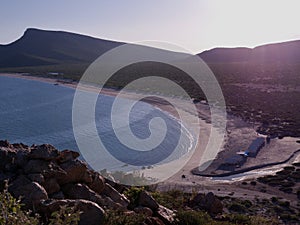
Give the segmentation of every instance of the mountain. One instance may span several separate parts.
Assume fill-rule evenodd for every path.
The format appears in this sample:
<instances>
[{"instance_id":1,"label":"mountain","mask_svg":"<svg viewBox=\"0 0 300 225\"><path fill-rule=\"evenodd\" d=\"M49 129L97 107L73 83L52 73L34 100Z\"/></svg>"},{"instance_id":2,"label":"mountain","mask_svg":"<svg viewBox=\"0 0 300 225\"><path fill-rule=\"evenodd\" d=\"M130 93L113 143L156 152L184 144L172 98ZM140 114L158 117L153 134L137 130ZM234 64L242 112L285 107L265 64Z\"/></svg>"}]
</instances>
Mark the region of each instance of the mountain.
<instances>
[{"instance_id":1,"label":"mountain","mask_svg":"<svg viewBox=\"0 0 300 225\"><path fill-rule=\"evenodd\" d=\"M0 45L0 68L36 66L81 63L89 63L105 52L124 43L99 39L83 35L68 32L58 31L49 31L30 28L26 30L23 36L16 41L7 45Z\"/></svg>"},{"instance_id":2,"label":"mountain","mask_svg":"<svg viewBox=\"0 0 300 225\"><path fill-rule=\"evenodd\" d=\"M0 68L11 68L30 67L55 65L78 64L89 64L99 56L105 52L124 43L100 39L79 34L61 31L51 31L29 28L24 33L22 37L14 42L6 45L0 45ZM278 62L289 63L300 62L300 40L288 42L264 45L253 48L217 48L203 52L198 54L206 63L225 63L248 62L255 63Z\"/></svg>"},{"instance_id":3,"label":"mountain","mask_svg":"<svg viewBox=\"0 0 300 225\"><path fill-rule=\"evenodd\" d=\"M300 39L295 41L291 41L282 43L269 44L256 47L252 49L250 48L217 48L203 52L198 54L205 62L210 63L233 63L240 62L263 63L268 63L272 62L281 63L291 63L300 62Z\"/></svg>"}]
</instances>

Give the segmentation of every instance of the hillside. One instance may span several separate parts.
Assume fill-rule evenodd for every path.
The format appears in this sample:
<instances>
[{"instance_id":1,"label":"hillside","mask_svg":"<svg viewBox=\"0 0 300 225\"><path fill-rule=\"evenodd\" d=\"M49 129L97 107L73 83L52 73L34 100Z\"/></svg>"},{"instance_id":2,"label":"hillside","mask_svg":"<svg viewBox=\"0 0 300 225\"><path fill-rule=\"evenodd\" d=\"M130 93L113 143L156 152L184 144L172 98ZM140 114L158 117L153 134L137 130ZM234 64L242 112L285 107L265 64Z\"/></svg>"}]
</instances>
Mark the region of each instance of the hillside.
<instances>
[{"instance_id":1,"label":"hillside","mask_svg":"<svg viewBox=\"0 0 300 225\"><path fill-rule=\"evenodd\" d=\"M300 40L295 41L291 41L282 43L269 44L256 47L252 49L250 48L217 48L202 52L198 54L205 62L210 63L235 63L239 62L250 63L300 63Z\"/></svg>"},{"instance_id":2,"label":"hillside","mask_svg":"<svg viewBox=\"0 0 300 225\"><path fill-rule=\"evenodd\" d=\"M83 35L60 31L49 31L30 28L27 29L22 37L14 42L7 45L0 45L0 68L15 68L16 71L20 71L20 68L24 67L28 68L32 67L51 66L60 68L60 66L66 67L66 65L82 65L90 63L103 53L124 43L122 43L99 39ZM22 70L26 72L26 68Z\"/></svg>"}]
</instances>

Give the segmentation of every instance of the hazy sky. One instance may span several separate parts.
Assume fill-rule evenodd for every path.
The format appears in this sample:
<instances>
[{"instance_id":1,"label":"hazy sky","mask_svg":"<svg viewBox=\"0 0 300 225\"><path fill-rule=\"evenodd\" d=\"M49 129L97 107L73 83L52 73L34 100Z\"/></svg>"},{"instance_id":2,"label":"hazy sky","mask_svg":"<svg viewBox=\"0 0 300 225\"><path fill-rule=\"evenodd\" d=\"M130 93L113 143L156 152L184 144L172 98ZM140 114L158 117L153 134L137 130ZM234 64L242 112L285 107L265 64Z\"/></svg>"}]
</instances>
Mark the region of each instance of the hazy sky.
<instances>
[{"instance_id":1,"label":"hazy sky","mask_svg":"<svg viewBox=\"0 0 300 225\"><path fill-rule=\"evenodd\" d=\"M180 46L194 53L219 46L244 46L251 47L272 42L278 42L287 40L300 39L300 25L299 0L189 0L90 0L83 1L75 0L53 0L49 1L29 0L24 1L10 0L2 0L0 10L0 43L4 44L12 42L21 36L26 28L31 27L46 29L71 31L101 38L131 42L150 40L163 41Z\"/></svg>"}]
</instances>

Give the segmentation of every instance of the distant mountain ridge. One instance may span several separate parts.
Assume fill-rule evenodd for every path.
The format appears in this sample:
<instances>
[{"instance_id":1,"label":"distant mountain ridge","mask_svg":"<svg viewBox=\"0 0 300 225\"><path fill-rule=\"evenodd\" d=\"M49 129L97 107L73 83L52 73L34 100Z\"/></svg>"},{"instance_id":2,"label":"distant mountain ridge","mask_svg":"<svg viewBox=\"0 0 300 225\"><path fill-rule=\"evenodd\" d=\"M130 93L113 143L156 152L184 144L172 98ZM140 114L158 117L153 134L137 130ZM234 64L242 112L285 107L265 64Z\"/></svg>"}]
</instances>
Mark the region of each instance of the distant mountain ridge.
<instances>
[{"instance_id":1,"label":"distant mountain ridge","mask_svg":"<svg viewBox=\"0 0 300 225\"><path fill-rule=\"evenodd\" d=\"M252 49L250 48L216 48L209 50L203 52L198 54L205 62L210 63L227 63L242 62L265 63L269 62L284 63L291 63L300 62L300 40L295 40L297 41L292 41L280 43L269 44L256 47Z\"/></svg>"},{"instance_id":2,"label":"distant mountain ridge","mask_svg":"<svg viewBox=\"0 0 300 225\"><path fill-rule=\"evenodd\" d=\"M29 67L53 65L78 64L89 64L106 51L126 43L100 39L84 35L62 31L54 31L42 30L34 28L28 28L20 39L6 45L0 45L0 68L8 68ZM274 62L291 63L300 62L300 40L281 43L269 44L256 47L254 49L241 47L237 48L215 48L198 54L207 64L214 63L223 63L248 62L261 63Z\"/></svg>"}]
</instances>

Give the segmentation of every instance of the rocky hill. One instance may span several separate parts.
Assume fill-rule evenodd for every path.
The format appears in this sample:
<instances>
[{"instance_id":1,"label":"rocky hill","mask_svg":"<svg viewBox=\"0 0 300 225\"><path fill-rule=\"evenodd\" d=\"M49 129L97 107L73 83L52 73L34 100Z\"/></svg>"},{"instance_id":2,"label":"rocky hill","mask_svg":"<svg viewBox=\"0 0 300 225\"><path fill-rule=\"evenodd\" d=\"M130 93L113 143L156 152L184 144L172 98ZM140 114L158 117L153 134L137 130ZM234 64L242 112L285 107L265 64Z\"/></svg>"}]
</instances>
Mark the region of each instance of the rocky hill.
<instances>
[{"instance_id":1,"label":"rocky hill","mask_svg":"<svg viewBox=\"0 0 300 225\"><path fill-rule=\"evenodd\" d=\"M103 53L124 43L122 43L99 39L83 35L61 31L51 31L28 28L22 37L14 42L7 45L0 45L0 67L4 68L13 67L43 66L48 65L73 64L77 64L90 63Z\"/></svg>"}]
</instances>

